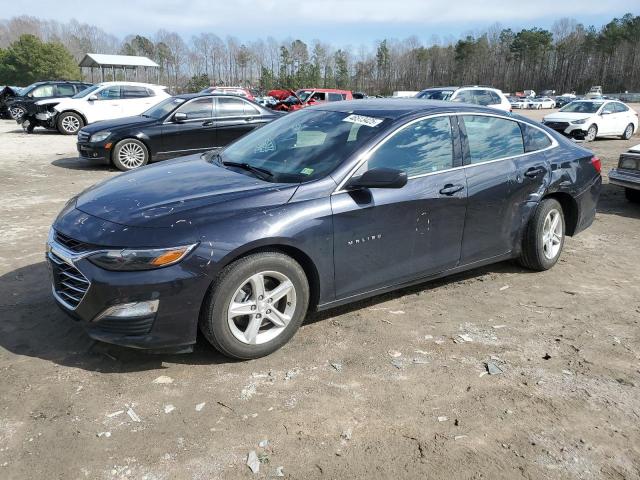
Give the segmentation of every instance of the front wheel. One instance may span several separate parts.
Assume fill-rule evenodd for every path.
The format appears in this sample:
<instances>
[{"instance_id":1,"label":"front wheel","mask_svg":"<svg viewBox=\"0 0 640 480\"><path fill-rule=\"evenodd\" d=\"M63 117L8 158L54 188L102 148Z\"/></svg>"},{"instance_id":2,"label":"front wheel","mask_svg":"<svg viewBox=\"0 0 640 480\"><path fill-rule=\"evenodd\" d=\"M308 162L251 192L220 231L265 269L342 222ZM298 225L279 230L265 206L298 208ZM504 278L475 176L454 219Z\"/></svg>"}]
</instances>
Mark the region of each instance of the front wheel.
<instances>
[{"instance_id":1,"label":"front wheel","mask_svg":"<svg viewBox=\"0 0 640 480\"><path fill-rule=\"evenodd\" d=\"M57 128L60 133L64 135L75 135L85 124L83 118L79 114L72 112L64 112L59 115L57 121Z\"/></svg>"},{"instance_id":2,"label":"front wheel","mask_svg":"<svg viewBox=\"0 0 640 480\"><path fill-rule=\"evenodd\" d=\"M113 163L120 171L127 171L142 167L148 163L149 159L149 152L145 144L138 140L134 139L124 139L117 143L113 151L112 158Z\"/></svg>"},{"instance_id":3,"label":"front wheel","mask_svg":"<svg viewBox=\"0 0 640 480\"><path fill-rule=\"evenodd\" d=\"M9 108L9 112L12 118L17 121L18 120L22 118L26 112L25 109L19 106L14 106L16 107L11 107Z\"/></svg>"},{"instance_id":4,"label":"front wheel","mask_svg":"<svg viewBox=\"0 0 640 480\"><path fill-rule=\"evenodd\" d=\"M552 198L544 200L539 204L524 233L520 263L530 269L540 271L548 270L557 263L563 248L565 236L565 222L562 208L559 202Z\"/></svg>"},{"instance_id":5,"label":"front wheel","mask_svg":"<svg viewBox=\"0 0 640 480\"><path fill-rule=\"evenodd\" d=\"M224 355L238 359L249 359L258 358L269 354L280 348L292 338L306 315L309 299L309 286L304 270L294 259L280 252L259 252L237 260L224 269L213 286L205 299L199 324L202 332L209 342Z\"/></svg>"},{"instance_id":6,"label":"front wheel","mask_svg":"<svg viewBox=\"0 0 640 480\"><path fill-rule=\"evenodd\" d=\"M596 139L598 130L596 125L591 125L588 129L586 134L585 137L585 141L590 142L595 140Z\"/></svg>"},{"instance_id":7,"label":"front wheel","mask_svg":"<svg viewBox=\"0 0 640 480\"><path fill-rule=\"evenodd\" d=\"M621 137L624 140L628 140L632 137L634 130L634 125L630 123L625 129Z\"/></svg>"}]
</instances>

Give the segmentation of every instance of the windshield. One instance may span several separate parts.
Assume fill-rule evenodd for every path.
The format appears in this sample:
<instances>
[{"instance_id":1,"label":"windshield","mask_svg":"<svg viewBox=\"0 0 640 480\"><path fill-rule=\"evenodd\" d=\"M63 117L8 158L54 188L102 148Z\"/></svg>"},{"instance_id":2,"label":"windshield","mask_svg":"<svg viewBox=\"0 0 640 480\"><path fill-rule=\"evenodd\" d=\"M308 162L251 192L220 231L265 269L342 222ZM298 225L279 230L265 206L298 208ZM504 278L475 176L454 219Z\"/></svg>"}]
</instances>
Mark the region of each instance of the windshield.
<instances>
[{"instance_id":1,"label":"windshield","mask_svg":"<svg viewBox=\"0 0 640 480\"><path fill-rule=\"evenodd\" d=\"M219 158L221 162L230 162L245 164L267 170L272 174L266 180L277 183L300 183L324 177L332 171L367 141L384 128L391 120L347 113L310 109L291 113L254 131L235 142L222 151ZM246 169L237 171L249 174ZM230 166L226 168L237 168Z\"/></svg>"},{"instance_id":2,"label":"windshield","mask_svg":"<svg viewBox=\"0 0 640 480\"><path fill-rule=\"evenodd\" d=\"M438 100L448 100L454 92L451 90L426 90L421 92L416 95L417 98L425 99Z\"/></svg>"},{"instance_id":3,"label":"windshield","mask_svg":"<svg viewBox=\"0 0 640 480\"><path fill-rule=\"evenodd\" d=\"M601 102L575 101L568 104L559 110L560 112L583 113L596 113L600 108L604 104Z\"/></svg>"},{"instance_id":4,"label":"windshield","mask_svg":"<svg viewBox=\"0 0 640 480\"><path fill-rule=\"evenodd\" d=\"M82 98L86 96L100 87L99 85L94 85L86 88L82 90L75 95L70 98L76 99L81 98Z\"/></svg>"},{"instance_id":5,"label":"windshield","mask_svg":"<svg viewBox=\"0 0 640 480\"><path fill-rule=\"evenodd\" d=\"M37 82L39 83L34 83L23 88L19 91L19 95L21 96L25 96L32 91L38 86L42 84L41 82Z\"/></svg>"},{"instance_id":6,"label":"windshield","mask_svg":"<svg viewBox=\"0 0 640 480\"><path fill-rule=\"evenodd\" d=\"M153 107L142 113L142 117L143 116L149 117L157 119L161 119L174 110L180 105L187 100L183 98L173 97L170 98L166 99Z\"/></svg>"}]
</instances>

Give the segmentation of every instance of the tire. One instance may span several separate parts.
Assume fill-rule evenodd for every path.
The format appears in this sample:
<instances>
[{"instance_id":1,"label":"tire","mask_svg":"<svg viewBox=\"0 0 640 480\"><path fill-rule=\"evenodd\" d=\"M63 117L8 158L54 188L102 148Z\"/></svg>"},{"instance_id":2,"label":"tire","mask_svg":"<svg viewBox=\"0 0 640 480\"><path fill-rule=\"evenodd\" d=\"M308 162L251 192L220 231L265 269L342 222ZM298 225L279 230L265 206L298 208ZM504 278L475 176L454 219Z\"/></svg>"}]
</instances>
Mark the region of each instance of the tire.
<instances>
[{"instance_id":1,"label":"tire","mask_svg":"<svg viewBox=\"0 0 640 480\"><path fill-rule=\"evenodd\" d=\"M75 135L85 124L83 118L78 114L74 112L63 112L58 115L56 123L57 129L61 134L66 135Z\"/></svg>"},{"instance_id":2,"label":"tire","mask_svg":"<svg viewBox=\"0 0 640 480\"><path fill-rule=\"evenodd\" d=\"M10 115L12 119L16 120L16 121L20 119L26 112L24 108L19 106L14 106L16 107L10 107L9 110Z\"/></svg>"},{"instance_id":3,"label":"tire","mask_svg":"<svg viewBox=\"0 0 640 480\"><path fill-rule=\"evenodd\" d=\"M218 351L229 357L242 360L258 358L269 354L280 348L290 340L298 329L307 312L309 297L309 285L304 270L294 259L280 252L268 251L253 254L239 259L229 265L222 271L205 298L199 323L200 329L205 337ZM283 285L290 286L288 293L271 303L269 295ZM230 308L232 303L236 303L238 314L234 315ZM271 318L279 319L280 325L272 322ZM261 300L259 295L262 290L265 294ZM274 310L280 314L274 316ZM259 330L251 329L252 325Z\"/></svg>"},{"instance_id":4,"label":"tire","mask_svg":"<svg viewBox=\"0 0 640 480\"><path fill-rule=\"evenodd\" d=\"M127 171L142 167L149 162L149 151L144 143L136 139L129 138L118 142L112 152L112 161L116 168L122 171Z\"/></svg>"},{"instance_id":5,"label":"tire","mask_svg":"<svg viewBox=\"0 0 640 480\"><path fill-rule=\"evenodd\" d=\"M629 188L625 188L625 196L628 201L634 203L640 203L640 190L631 189Z\"/></svg>"},{"instance_id":6,"label":"tire","mask_svg":"<svg viewBox=\"0 0 640 480\"><path fill-rule=\"evenodd\" d=\"M585 141L590 142L595 140L597 136L598 129L596 125L592 124L588 128L584 138Z\"/></svg>"},{"instance_id":7,"label":"tire","mask_svg":"<svg viewBox=\"0 0 640 480\"><path fill-rule=\"evenodd\" d=\"M621 139L625 140L629 140L633 135L634 131L634 126L631 122L629 125L627 125L621 136Z\"/></svg>"},{"instance_id":8,"label":"tire","mask_svg":"<svg viewBox=\"0 0 640 480\"><path fill-rule=\"evenodd\" d=\"M565 223L563 211L559 202L550 198L541 201L526 227L523 237L522 252L519 261L525 267L537 271L543 271L552 268L557 262L562 252L565 238ZM552 227L557 214L558 225L554 231L556 235L550 234L547 226Z\"/></svg>"}]
</instances>

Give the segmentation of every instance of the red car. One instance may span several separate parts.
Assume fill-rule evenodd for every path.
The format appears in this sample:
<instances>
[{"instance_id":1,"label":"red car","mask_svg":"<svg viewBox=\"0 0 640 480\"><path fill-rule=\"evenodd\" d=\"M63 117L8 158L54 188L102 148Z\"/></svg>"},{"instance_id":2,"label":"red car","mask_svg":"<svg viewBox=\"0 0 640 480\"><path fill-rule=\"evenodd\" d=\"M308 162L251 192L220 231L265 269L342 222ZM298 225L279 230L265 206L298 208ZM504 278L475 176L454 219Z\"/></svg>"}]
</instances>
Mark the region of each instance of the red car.
<instances>
[{"instance_id":1,"label":"red car","mask_svg":"<svg viewBox=\"0 0 640 480\"><path fill-rule=\"evenodd\" d=\"M241 87L214 86L213 86L206 88L198 93L208 93L225 94L241 96L249 100L254 101L255 99L254 97L248 89Z\"/></svg>"},{"instance_id":2,"label":"red car","mask_svg":"<svg viewBox=\"0 0 640 480\"><path fill-rule=\"evenodd\" d=\"M280 101L273 108L277 110L286 111L294 111L302 108L320 103L347 100L353 100L352 92L348 90L311 88L301 89L294 92L293 90L272 90L267 94L275 98Z\"/></svg>"}]
</instances>

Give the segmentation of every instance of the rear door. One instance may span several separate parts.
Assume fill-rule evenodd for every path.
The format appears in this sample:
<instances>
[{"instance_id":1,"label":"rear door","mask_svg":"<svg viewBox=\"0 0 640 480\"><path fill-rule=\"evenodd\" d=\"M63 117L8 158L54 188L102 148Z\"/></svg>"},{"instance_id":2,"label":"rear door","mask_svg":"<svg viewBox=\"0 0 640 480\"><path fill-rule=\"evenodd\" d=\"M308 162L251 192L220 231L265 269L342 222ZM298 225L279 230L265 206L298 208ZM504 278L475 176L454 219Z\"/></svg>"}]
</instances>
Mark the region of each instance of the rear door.
<instances>
[{"instance_id":1,"label":"rear door","mask_svg":"<svg viewBox=\"0 0 640 480\"><path fill-rule=\"evenodd\" d=\"M232 96L226 97L220 96L216 97L215 108L217 139L217 146L224 146L239 138L257 127L264 125L267 121L261 114L259 110L247 101L238 97Z\"/></svg>"},{"instance_id":2,"label":"rear door","mask_svg":"<svg viewBox=\"0 0 640 480\"><path fill-rule=\"evenodd\" d=\"M515 158L524 154L524 142L518 122L497 116L485 114L472 114L459 116L459 123L462 134L468 195L468 204L461 251L461 264L466 265L506 254L512 251L515 239L519 232L520 221L516 197L521 195Z\"/></svg>"},{"instance_id":3,"label":"rear door","mask_svg":"<svg viewBox=\"0 0 640 480\"><path fill-rule=\"evenodd\" d=\"M217 137L214 119L214 105L212 96L194 98L180 106L170 118L166 120L162 128L162 153L166 155L174 154L194 153L215 147L217 143ZM183 113L187 115L187 120L178 122L173 118L176 113Z\"/></svg>"},{"instance_id":4,"label":"rear door","mask_svg":"<svg viewBox=\"0 0 640 480\"><path fill-rule=\"evenodd\" d=\"M123 97L122 102L122 112L123 116L131 116L138 115L149 109L155 103L151 95L151 91L146 88L141 86L123 85L122 88Z\"/></svg>"},{"instance_id":5,"label":"rear door","mask_svg":"<svg viewBox=\"0 0 640 480\"><path fill-rule=\"evenodd\" d=\"M334 251L336 296L341 298L407 281L420 276L450 268L458 264L466 207L466 190L464 170L456 167L455 134L448 116L439 116L411 122L397 130L376 148L352 176L357 177L372 168L384 167L405 170L409 178L407 185L400 189L374 189L335 192L332 196L334 227Z\"/></svg>"}]
</instances>

